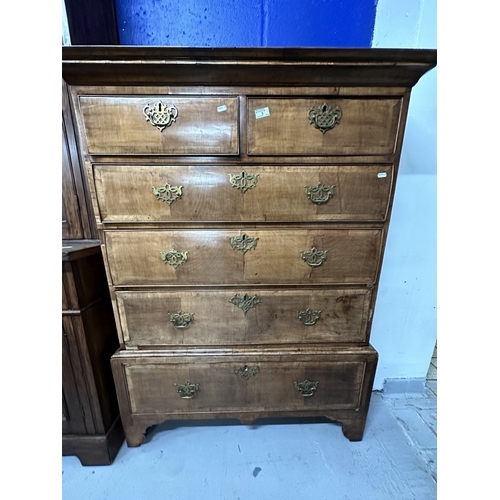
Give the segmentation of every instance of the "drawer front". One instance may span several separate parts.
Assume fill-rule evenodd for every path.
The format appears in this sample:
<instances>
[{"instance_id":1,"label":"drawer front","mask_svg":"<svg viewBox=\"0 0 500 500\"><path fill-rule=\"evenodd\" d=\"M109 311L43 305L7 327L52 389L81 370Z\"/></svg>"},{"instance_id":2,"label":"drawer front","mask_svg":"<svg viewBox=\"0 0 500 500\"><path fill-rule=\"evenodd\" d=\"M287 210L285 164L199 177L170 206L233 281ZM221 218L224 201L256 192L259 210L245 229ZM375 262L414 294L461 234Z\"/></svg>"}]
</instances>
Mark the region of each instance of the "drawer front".
<instances>
[{"instance_id":1,"label":"drawer front","mask_svg":"<svg viewBox=\"0 0 500 500\"><path fill-rule=\"evenodd\" d=\"M351 99L282 99L248 98L248 155L394 155L402 103L402 99ZM315 127L315 122L322 126L334 126L324 131Z\"/></svg>"},{"instance_id":2,"label":"drawer front","mask_svg":"<svg viewBox=\"0 0 500 500\"><path fill-rule=\"evenodd\" d=\"M376 280L381 254L383 230L372 229L278 230L254 230L247 231L187 230L170 231L166 230L105 231L104 236L111 277L113 285L179 285L256 284L371 284Z\"/></svg>"},{"instance_id":3,"label":"drawer front","mask_svg":"<svg viewBox=\"0 0 500 500\"><path fill-rule=\"evenodd\" d=\"M100 218L103 223L162 221L257 221L280 221L367 220L381 221L386 219L392 189L394 169L392 165L338 166L244 166L172 166L134 166L97 164L93 166L93 171Z\"/></svg>"},{"instance_id":4,"label":"drawer front","mask_svg":"<svg viewBox=\"0 0 500 500\"><path fill-rule=\"evenodd\" d=\"M144 97L80 96L80 104L88 150L89 154L110 154L207 155L237 155L239 151L238 136L238 97L183 98L158 95Z\"/></svg>"},{"instance_id":5,"label":"drawer front","mask_svg":"<svg viewBox=\"0 0 500 500\"><path fill-rule=\"evenodd\" d=\"M127 347L163 346L183 345L189 346L208 345L239 345L330 342L338 343L347 342L367 343L367 330L371 293L368 289L275 291L246 289L240 291L228 290L177 292L179 291L117 292L116 297L124 340Z\"/></svg>"},{"instance_id":6,"label":"drawer front","mask_svg":"<svg viewBox=\"0 0 500 500\"><path fill-rule=\"evenodd\" d=\"M350 360L347 355L342 361L292 361L288 362L264 361L256 356L243 356L234 360L216 361L203 357L178 359L172 358L156 358L149 360L142 358L140 363L128 359L123 366L125 382L128 389L131 415L162 413L177 413L231 411L274 411L355 409L359 407L366 364L364 360Z\"/></svg>"}]
</instances>

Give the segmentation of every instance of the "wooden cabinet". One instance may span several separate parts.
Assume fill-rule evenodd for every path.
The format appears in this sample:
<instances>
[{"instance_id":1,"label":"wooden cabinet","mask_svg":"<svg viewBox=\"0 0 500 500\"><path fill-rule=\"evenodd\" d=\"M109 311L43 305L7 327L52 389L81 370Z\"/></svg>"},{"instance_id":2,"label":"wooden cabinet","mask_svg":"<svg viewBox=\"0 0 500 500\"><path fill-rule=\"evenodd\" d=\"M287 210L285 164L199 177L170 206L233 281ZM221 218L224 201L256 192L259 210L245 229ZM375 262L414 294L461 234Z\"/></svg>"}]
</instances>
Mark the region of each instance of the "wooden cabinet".
<instances>
[{"instance_id":1,"label":"wooden cabinet","mask_svg":"<svg viewBox=\"0 0 500 500\"><path fill-rule=\"evenodd\" d=\"M64 240L62 247L62 455L77 455L83 465L103 465L112 463L124 439L109 359L118 346L118 342L104 269L99 241L81 240Z\"/></svg>"},{"instance_id":2,"label":"wooden cabinet","mask_svg":"<svg viewBox=\"0 0 500 500\"><path fill-rule=\"evenodd\" d=\"M82 175L81 160L78 149L77 140L69 98L67 86L63 81L62 86L62 204L62 240L98 239L98 234L86 186L86 181Z\"/></svg>"},{"instance_id":3,"label":"wooden cabinet","mask_svg":"<svg viewBox=\"0 0 500 500\"><path fill-rule=\"evenodd\" d=\"M235 418L247 423L261 417L325 417L341 423L345 435L352 440L362 440L378 356L369 339L400 157L411 89L422 75L436 64L435 50L229 49L64 47L63 76L68 85L97 226L103 249L120 346L111 361L127 443L132 447L142 444L147 428L168 419Z\"/></svg>"},{"instance_id":4,"label":"wooden cabinet","mask_svg":"<svg viewBox=\"0 0 500 500\"><path fill-rule=\"evenodd\" d=\"M63 80L62 87L62 455L76 455L84 465L103 465L112 463L123 441L124 437L111 370L110 357L119 346L98 233L85 178L82 174L82 164L67 85Z\"/></svg>"}]
</instances>

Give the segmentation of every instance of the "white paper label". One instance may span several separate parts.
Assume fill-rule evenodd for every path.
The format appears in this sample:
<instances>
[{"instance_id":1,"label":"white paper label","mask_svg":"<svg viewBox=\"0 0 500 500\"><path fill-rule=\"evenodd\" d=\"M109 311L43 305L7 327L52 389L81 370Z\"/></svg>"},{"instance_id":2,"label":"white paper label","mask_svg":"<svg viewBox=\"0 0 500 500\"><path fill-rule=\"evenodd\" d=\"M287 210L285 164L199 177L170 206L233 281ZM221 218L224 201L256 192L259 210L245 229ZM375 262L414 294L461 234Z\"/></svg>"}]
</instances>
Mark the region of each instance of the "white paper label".
<instances>
[{"instance_id":1,"label":"white paper label","mask_svg":"<svg viewBox=\"0 0 500 500\"><path fill-rule=\"evenodd\" d=\"M385 178L387 177L387 173L385 172L381 172L377 174L377 177L380 178Z\"/></svg>"},{"instance_id":2,"label":"white paper label","mask_svg":"<svg viewBox=\"0 0 500 500\"><path fill-rule=\"evenodd\" d=\"M263 108L255 110L255 115L256 119L259 119L265 117L270 116L269 108L268 107L264 107L266 108Z\"/></svg>"},{"instance_id":3,"label":"white paper label","mask_svg":"<svg viewBox=\"0 0 500 500\"><path fill-rule=\"evenodd\" d=\"M227 110L227 106L226 105L222 105L218 107L217 108L217 112L223 112Z\"/></svg>"}]
</instances>

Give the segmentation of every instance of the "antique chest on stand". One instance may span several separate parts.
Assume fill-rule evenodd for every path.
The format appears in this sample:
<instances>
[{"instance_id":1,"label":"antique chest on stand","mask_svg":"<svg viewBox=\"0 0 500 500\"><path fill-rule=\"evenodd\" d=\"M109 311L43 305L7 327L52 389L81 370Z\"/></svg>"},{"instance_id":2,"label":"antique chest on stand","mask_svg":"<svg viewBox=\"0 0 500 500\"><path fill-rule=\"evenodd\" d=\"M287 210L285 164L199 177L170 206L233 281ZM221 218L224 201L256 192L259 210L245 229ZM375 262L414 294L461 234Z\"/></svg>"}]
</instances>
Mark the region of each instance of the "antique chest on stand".
<instances>
[{"instance_id":1,"label":"antique chest on stand","mask_svg":"<svg viewBox=\"0 0 500 500\"><path fill-rule=\"evenodd\" d=\"M169 419L236 418L247 424L261 417L325 417L341 423L345 436L351 440L362 440L378 357L369 341L376 296L395 187L411 88L436 62L435 50L333 49L211 49L123 47L63 47L63 77L68 84L111 293L120 346L111 360L127 445L140 446L149 427Z\"/></svg>"}]
</instances>

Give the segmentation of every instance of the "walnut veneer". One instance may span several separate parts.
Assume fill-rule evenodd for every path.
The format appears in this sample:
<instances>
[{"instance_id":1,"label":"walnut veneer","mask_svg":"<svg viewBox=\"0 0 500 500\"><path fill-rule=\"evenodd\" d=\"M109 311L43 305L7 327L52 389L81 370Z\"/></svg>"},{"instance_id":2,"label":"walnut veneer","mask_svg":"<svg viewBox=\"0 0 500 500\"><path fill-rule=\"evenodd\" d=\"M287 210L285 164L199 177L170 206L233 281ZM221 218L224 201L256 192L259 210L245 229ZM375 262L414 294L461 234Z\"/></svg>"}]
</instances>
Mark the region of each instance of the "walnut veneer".
<instances>
[{"instance_id":1,"label":"walnut veneer","mask_svg":"<svg viewBox=\"0 0 500 500\"><path fill-rule=\"evenodd\" d=\"M435 50L332 49L209 49L118 47L64 47L63 76L69 87L91 198L104 255L120 346L111 361L127 444L136 447L144 441L147 428L169 419L236 418L247 424L260 417L325 417L341 423L345 435L352 440L362 440L378 356L369 342L376 295L395 186L411 89L422 75L436 64Z\"/></svg>"}]
</instances>

